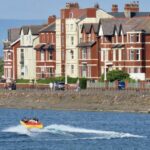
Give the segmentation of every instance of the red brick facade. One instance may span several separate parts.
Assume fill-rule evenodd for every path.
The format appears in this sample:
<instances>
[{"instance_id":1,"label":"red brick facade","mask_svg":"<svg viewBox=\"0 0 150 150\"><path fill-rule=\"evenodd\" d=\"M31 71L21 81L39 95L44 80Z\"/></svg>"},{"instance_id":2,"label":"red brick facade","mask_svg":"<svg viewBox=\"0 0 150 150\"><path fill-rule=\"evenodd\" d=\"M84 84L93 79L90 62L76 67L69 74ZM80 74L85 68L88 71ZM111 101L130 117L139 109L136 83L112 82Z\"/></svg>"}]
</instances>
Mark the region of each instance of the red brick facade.
<instances>
[{"instance_id":1,"label":"red brick facade","mask_svg":"<svg viewBox=\"0 0 150 150\"><path fill-rule=\"evenodd\" d=\"M17 78L17 49L20 45L20 41L18 40L16 41L11 45L5 49L4 50L4 77L7 79L8 78L16 80Z\"/></svg>"},{"instance_id":2,"label":"red brick facade","mask_svg":"<svg viewBox=\"0 0 150 150\"><path fill-rule=\"evenodd\" d=\"M35 47L36 53L36 77L37 79L44 78L48 78L53 77L55 76L56 62L56 35L54 30L55 24L55 19L50 17L49 16L48 22L49 24L41 30L39 34L39 38L40 44L39 44Z\"/></svg>"},{"instance_id":3,"label":"red brick facade","mask_svg":"<svg viewBox=\"0 0 150 150\"><path fill-rule=\"evenodd\" d=\"M138 30L134 30L134 27L132 30L128 29L125 34L126 25L125 21L129 22L128 21L129 20L123 21L121 19L123 27L121 25L120 19L110 19L102 21L102 23L100 22L97 26L96 32L93 32L96 25L92 24L84 24L82 28L82 37L83 41L79 44L79 71L80 77L86 77L90 79L97 79L101 78L99 77L104 73L105 67L107 72L112 70L114 69L123 70L127 72L132 75L137 76L135 75L141 76L147 80L150 80L150 51L149 53L150 45L150 34L146 34L144 30L141 30L141 25L146 25L141 23L150 21L150 17L145 17L147 18L140 18L144 20L140 20ZM140 19L138 18L134 19L130 19L129 23L136 24L135 22ZM107 30L107 28L108 24L112 24L112 29L113 33L112 34L109 26L108 30L110 31L105 31L105 27ZM99 35L100 29L101 27L104 31L103 35ZM89 53L90 51L90 57L86 57ZM117 22L120 24L116 26ZM115 22L114 24L111 22ZM93 37L93 33L95 34ZM94 41L94 43L91 42Z\"/></svg>"}]
</instances>

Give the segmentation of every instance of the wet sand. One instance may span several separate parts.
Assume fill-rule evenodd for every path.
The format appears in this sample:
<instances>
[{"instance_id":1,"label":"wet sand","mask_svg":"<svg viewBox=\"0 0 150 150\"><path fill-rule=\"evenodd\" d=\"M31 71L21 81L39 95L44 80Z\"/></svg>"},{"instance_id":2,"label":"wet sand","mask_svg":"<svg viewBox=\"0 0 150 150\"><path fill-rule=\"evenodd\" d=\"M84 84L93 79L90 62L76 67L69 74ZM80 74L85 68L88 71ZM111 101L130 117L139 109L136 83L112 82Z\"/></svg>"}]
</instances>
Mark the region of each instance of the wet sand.
<instances>
[{"instance_id":1,"label":"wet sand","mask_svg":"<svg viewBox=\"0 0 150 150\"><path fill-rule=\"evenodd\" d=\"M61 110L94 111L109 111L130 112L139 112L150 113L150 92L148 91L117 91L119 90L113 91L101 90L87 89L89 90L84 90L79 92L71 91L59 91L41 90L15 90L17 91L1 90L0 93L0 108L8 108L29 109L42 109Z\"/></svg>"}]
</instances>

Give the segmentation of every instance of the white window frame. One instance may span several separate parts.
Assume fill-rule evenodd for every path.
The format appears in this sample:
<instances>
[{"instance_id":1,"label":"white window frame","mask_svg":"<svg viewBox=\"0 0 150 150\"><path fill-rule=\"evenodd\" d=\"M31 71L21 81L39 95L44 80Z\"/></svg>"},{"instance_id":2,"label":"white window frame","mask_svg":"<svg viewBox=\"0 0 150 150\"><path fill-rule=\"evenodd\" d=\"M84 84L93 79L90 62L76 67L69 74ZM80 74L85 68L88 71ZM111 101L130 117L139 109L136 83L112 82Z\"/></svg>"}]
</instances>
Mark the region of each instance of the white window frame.
<instances>
[{"instance_id":1,"label":"white window frame","mask_svg":"<svg viewBox=\"0 0 150 150\"><path fill-rule=\"evenodd\" d=\"M74 74L74 65L71 65L71 74Z\"/></svg>"},{"instance_id":2,"label":"white window frame","mask_svg":"<svg viewBox=\"0 0 150 150\"><path fill-rule=\"evenodd\" d=\"M87 50L88 49L84 48L82 50L82 59L87 59Z\"/></svg>"},{"instance_id":3,"label":"white window frame","mask_svg":"<svg viewBox=\"0 0 150 150\"><path fill-rule=\"evenodd\" d=\"M44 51L41 51L40 55L41 59L41 61L44 61L45 57L44 59Z\"/></svg>"}]
</instances>

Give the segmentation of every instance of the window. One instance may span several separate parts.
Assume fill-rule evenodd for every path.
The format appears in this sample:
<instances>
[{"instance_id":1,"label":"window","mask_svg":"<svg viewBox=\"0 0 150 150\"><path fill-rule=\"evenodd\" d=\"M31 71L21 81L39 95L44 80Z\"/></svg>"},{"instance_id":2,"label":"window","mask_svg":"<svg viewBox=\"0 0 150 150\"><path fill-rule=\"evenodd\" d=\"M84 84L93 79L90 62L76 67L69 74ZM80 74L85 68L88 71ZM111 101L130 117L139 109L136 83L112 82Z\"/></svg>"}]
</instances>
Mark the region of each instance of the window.
<instances>
[{"instance_id":1,"label":"window","mask_svg":"<svg viewBox=\"0 0 150 150\"><path fill-rule=\"evenodd\" d=\"M87 57L87 49L83 48L85 49L82 49L82 59L86 59Z\"/></svg>"},{"instance_id":2,"label":"window","mask_svg":"<svg viewBox=\"0 0 150 150\"><path fill-rule=\"evenodd\" d=\"M53 68L49 68L49 74L51 78L53 75Z\"/></svg>"},{"instance_id":3,"label":"window","mask_svg":"<svg viewBox=\"0 0 150 150\"><path fill-rule=\"evenodd\" d=\"M140 42L140 34L138 33L133 33L135 34L130 34L130 41L131 43L136 42Z\"/></svg>"},{"instance_id":4,"label":"window","mask_svg":"<svg viewBox=\"0 0 150 150\"><path fill-rule=\"evenodd\" d=\"M136 50L136 60L140 60L140 50Z\"/></svg>"},{"instance_id":5,"label":"window","mask_svg":"<svg viewBox=\"0 0 150 150\"><path fill-rule=\"evenodd\" d=\"M74 65L71 65L71 72L73 75L74 71Z\"/></svg>"},{"instance_id":6,"label":"window","mask_svg":"<svg viewBox=\"0 0 150 150\"><path fill-rule=\"evenodd\" d=\"M41 61L44 61L44 51L41 51Z\"/></svg>"},{"instance_id":7,"label":"window","mask_svg":"<svg viewBox=\"0 0 150 150\"><path fill-rule=\"evenodd\" d=\"M130 41L131 43L134 42L134 34L130 34Z\"/></svg>"},{"instance_id":8,"label":"window","mask_svg":"<svg viewBox=\"0 0 150 150\"><path fill-rule=\"evenodd\" d=\"M63 47L64 45L64 36L61 37L61 43Z\"/></svg>"},{"instance_id":9,"label":"window","mask_svg":"<svg viewBox=\"0 0 150 150\"><path fill-rule=\"evenodd\" d=\"M91 34L88 34L87 37L89 39L87 39L89 43L91 40Z\"/></svg>"},{"instance_id":10,"label":"window","mask_svg":"<svg viewBox=\"0 0 150 150\"><path fill-rule=\"evenodd\" d=\"M139 42L140 41L139 34L136 34L135 37L135 42Z\"/></svg>"},{"instance_id":11,"label":"window","mask_svg":"<svg viewBox=\"0 0 150 150\"><path fill-rule=\"evenodd\" d=\"M75 37L71 36L71 45L74 45L74 38Z\"/></svg>"},{"instance_id":12,"label":"window","mask_svg":"<svg viewBox=\"0 0 150 150\"><path fill-rule=\"evenodd\" d=\"M120 50L122 49L118 50L119 56L119 61L121 61L122 57L122 50Z\"/></svg>"},{"instance_id":13,"label":"window","mask_svg":"<svg viewBox=\"0 0 150 150\"><path fill-rule=\"evenodd\" d=\"M74 51L72 49L70 53L71 53L71 58L74 59Z\"/></svg>"},{"instance_id":14,"label":"window","mask_svg":"<svg viewBox=\"0 0 150 150\"><path fill-rule=\"evenodd\" d=\"M87 75L87 65L85 64L83 64L82 69L82 77L86 77Z\"/></svg>"},{"instance_id":15,"label":"window","mask_svg":"<svg viewBox=\"0 0 150 150\"><path fill-rule=\"evenodd\" d=\"M104 49L106 50L102 50L101 53L101 61L108 61L108 50Z\"/></svg>"},{"instance_id":16,"label":"window","mask_svg":"<svg viewBox=\"0 0 150 150\"><path fill-rule=\"evenodd\" d=\"M21 69L21 71L24 67L24 49L21 49L20 59Z\"/></svg>"},{"instance_id":17,"label":"window","mask_svg":"<svg viewBox=\"0 0 150 150\"><path fill-rule=\"evenodd\" d=\"M70 24L70 30L73 30L73 24Z\"/></svg>"},{"instance_id":18,"label":"window","mask_svg":"<svg viewBox=\"0 0 150 150\"><path fill-rule=\"evenodd\" d=\"M52 32L51 37L51 42L54 43L54 34Z\"/></svg>"},{"instance_id":19,"label":"window","mask_svg":"<svg viewBox=\"0 0 150 150\"><path fill-rule=\"evenodd\" d=\"M63 34L64 32L64 23L61 24L61 30Z\"/></svg>"},{"instance_id":20,"label":"window","mask_svg":"<svg viewBox=\"0 0 150 150\"><path fill-rule=\"evenodd\" d=\"M44 67L41 67L41 77L44 78L45 77L44 73L45 71Z\"/></svg>"},{"instance_id":21,"label":"window","mask_svg":"<svg viewBox=\"0 0 150 150\"><path fill-rule=\"evenodd\" d=\"M135 68L134 71L136 73L140 73L141 71L141 69L139 68Z\"/></svg>"},{"instance_id":22,"label":"window","mask_svg":"<svg viewBox=\"0 0 150 150\"><path fill-rule=\"evenodd\" d=\"M49 51L49 60L53 60L53 56L52 53L53 55L52 51Z\"/></svg>"},{"instance_id":23,"label":"window","mask_svg":"<svg viewBox=\"0 0 150 150\"><path fill-rule=\"evenodd\" d=\"M8 54L8 60L11 60L11 52L9 50L7 54Z\"/></svg>"},{"instance_id":24,"label":"window","mask_svg":"<svg viewBox=\"0 0 150 150\"><path fill-rule=\"evenodd\" d=\"M130 50L130 60L134 60L134 50Z\"/></svg>"},{"instance_id":25,"label":"window","mask_svg":"<svg viewBox=\"0 0 150 150\"><path fill-rule=\"evenodd\" d=\"M66 60L65 59L64 56L65 58L64 54L64 50L62 50L61 57L62 55L62 60Z\"/></svg>"},{"instance_id":26,"label":"window","mask_svg":"<svg viewBox=\"0 0 150 150\"><path fill-rule=\"evenodd\" d=\"M116 61L116 50L114 48L113 53L113 61Z\"/></svg>"}]
</instances>

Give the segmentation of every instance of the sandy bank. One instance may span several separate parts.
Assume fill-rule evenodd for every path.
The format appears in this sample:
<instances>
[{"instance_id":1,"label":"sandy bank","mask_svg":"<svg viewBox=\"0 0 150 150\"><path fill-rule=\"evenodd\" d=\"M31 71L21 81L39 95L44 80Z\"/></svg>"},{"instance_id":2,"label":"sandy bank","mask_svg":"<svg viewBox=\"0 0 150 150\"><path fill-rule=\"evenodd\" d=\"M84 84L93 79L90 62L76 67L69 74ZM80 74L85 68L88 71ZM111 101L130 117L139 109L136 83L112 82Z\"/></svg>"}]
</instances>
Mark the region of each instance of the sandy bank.
<instances>
[{"instance_id":1,"label":"sandy bank","mask_svg":"<svg viewBox=\"0 0 150 150\"><path fill-rule=\"evenodd\" d=\"M124 112L122 111L129 112L149 112L150 110L150 92L148 91L113 91L91 90L87 90L79 92L71 91L65 91L67 92L62 91L52 92L48 90L34 90L30 91L30 90L26 91L20 90L13 91L9 91L3 90L5 91L0 91L0 107L3 108L17 108L38 109L51 109L68 110L99 111L117 111Z\"/></svg>"}]
</instances>

